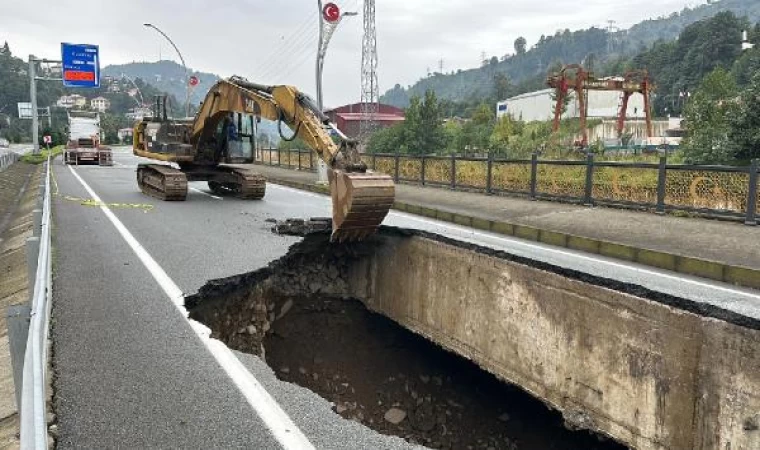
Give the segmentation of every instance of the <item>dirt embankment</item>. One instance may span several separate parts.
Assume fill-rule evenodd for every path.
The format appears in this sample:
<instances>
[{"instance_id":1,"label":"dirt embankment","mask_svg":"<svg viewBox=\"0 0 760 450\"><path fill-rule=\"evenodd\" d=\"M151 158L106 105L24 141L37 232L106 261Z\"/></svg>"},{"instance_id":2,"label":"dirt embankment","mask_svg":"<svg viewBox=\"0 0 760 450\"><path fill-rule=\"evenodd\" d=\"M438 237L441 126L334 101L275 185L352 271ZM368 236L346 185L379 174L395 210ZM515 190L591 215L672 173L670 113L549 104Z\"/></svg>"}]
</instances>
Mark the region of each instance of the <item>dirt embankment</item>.
<instances>
[{"instance_id":1,"label":"dirt embankment","mask_svg":"<svg viewBox=\"0 0 760 450\"><path fill-rule=\"evenodd\" d=\"M38 192L37 187L41 179L43 166L16 163L0 173L0 449L18 449L18 418L15 401L15 395L5 319L8 306L25 302L28 298L28 284L26 268L25 243L27 237L31 236L32 220L31 213L35 206Z\"/></svg>"}]
</instances>

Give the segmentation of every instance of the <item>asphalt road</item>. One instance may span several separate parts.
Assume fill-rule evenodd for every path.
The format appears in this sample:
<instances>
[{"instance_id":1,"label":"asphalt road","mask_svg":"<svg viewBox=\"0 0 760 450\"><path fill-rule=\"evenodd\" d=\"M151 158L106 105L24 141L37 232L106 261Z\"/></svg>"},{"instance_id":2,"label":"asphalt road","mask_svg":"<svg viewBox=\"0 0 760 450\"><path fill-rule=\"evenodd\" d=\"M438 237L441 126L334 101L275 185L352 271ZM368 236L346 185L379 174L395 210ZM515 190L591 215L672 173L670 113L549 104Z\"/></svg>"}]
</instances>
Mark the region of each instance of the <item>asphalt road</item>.
<instances>
[{"instance_id":1,"label":"asphalt road","mask_svg":"<svg viewBox=\"0 0 760 450\"><path fill-rule=\"evenodd\" d=\"M264 400L263 413L249 400L258 394L245 391L227 370L230 364L220 365L220 356L186 318L148 268L99 207L82 205L82 200L92 198L73 173L59 161L55 162L54 239L55 266L53 328L56 407L60 448L305 448L301 445L284 445L271 428L272 418ZM80 167L73 169L110 208L118 219L182 292L192 293L210 279L254 270L285 254L295 238L273 236L264 220L289 207L285 198L250 203L233 199L217 200L204 193L191 190L187 203L162 203L143 196L135 187L135 159L123 149L116 149L114 168ZM247 375L249 371L314 447L337 449L374 448L411 448L404 440L381 435L335 414L328 402L301 387L279 382L266 365L253 356L237 354Z\"/></svg>"},{"instance_id":2,"label":"asphalt road","mask_svg":"<svg viewBox=\"0 0 760 450\"><path fill-rule=\"evenodd\" d=\"M278 445L260 417L246 402L244 393L234 385L148 269L99 207L81 205L81 199L92 198L72 172L57 160L55 171L59 194L55 200L55 255L54 324L56 389L61 447L246 447L269 448ZM142 195L135 185L135 170L138 160L125 148L114 149L114 168L86 166L73 169L105 203L111 204L110 210L183 293L192 294L208 280L252 271L285 254L296 238L271 235L267 218L330 216L330 198L269 184L265 200L255 202L211 196L204 183L192 183L187 202L160 202ZM466 228L392 211L385 224L421 229L604 277L641 285L653 290L713 304L760 319L760 293L702 279ZM344 421L330 411L327 403L308 391L278 382L258 359L246 355L240 359L317 448L402 448L403 441L378 435L357 424Z\"/></svg>"}]
</instances>

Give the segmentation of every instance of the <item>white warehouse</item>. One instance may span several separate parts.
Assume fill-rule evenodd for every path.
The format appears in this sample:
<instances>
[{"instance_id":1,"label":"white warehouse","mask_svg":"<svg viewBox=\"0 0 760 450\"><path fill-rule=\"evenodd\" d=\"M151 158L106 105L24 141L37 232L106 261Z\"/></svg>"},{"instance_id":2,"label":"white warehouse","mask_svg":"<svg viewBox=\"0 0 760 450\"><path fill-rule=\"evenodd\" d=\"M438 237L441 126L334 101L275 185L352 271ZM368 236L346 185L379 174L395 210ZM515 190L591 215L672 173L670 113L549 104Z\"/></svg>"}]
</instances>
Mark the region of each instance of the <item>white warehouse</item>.
<instances>
[{"instance_id":1,"label":"white warehouse","mask_svg":"<svg viewBox=\"0 0 760 450\"><path fill-rule=\"evenodd\" d=\"M497 103L497 117L509 115L516 119L528 122L554 120L554 102L552 98L553 89L545 89L538 91L522 94ZM588 91L588 119L607 119L616 118L621 104L622 93L613 91ZM636 92L630 97L627 110L627 118L644 118L644 96ZM564 118L575 118L580 116L578 103L572 90L569 94L570 100Z\"/></svg>"}]
</instances>

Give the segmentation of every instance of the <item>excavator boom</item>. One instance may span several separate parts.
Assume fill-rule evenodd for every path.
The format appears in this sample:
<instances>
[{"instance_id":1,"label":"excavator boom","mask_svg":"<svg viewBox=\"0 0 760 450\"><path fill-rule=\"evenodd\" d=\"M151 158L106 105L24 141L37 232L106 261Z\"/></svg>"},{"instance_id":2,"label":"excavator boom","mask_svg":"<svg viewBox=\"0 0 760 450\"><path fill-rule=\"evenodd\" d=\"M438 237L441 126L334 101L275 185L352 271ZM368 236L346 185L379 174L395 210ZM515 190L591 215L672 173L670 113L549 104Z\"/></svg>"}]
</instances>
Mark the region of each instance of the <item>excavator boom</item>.
<instances>
[{"instance_id":1,"label":"excavator boom","mask_svg":"<svg viewBox=\"0 0 760 450\"><path fill-rule=\"evenodd\" d=\"M241 114L258 119L263 118L277 122L281 137L288 140L298 138L308 146L327 164L333 208L332 214L333 222L332 241L360 240L374 233L387 215L395 197L395 187L391 177L368 170L357 149L356 143L345 136L316 105L312 99L289 85L269 86L253 83L238 76L217 82L209 91L192 123L184 125L184 140L167 151L164 144L161 154L147 150L146 130L151 124L138 124L135 129L135 154L159 160L178 163L181 169L145 167L142 186L147 185L153 175L155 187L166 183L168 171L173 177L185 166L218 164L224 152L219 148L218 130L229 120L230 114ZM221 177L218 181L209 181L209 186L226 187L239 191L245 187L245 182ZM230 166L230 175L241 179L243 169ZM283 124L290 128L292 136L285 138L282 131ZM263 196L263 180L262 187L257 198ZM160 126L170 131L170 127Z\"/></svg>"}]
</instances>

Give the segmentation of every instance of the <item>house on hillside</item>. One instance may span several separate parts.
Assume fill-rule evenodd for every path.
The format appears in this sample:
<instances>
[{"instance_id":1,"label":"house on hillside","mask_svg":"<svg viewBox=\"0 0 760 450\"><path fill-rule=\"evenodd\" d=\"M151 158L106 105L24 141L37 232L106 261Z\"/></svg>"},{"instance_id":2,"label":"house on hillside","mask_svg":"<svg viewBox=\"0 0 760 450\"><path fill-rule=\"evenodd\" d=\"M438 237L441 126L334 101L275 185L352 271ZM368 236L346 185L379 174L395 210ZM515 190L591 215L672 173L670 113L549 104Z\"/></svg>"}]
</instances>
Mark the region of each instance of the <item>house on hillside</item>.
<instances>
[{"instance_id":1,"label":"house on hillside","mask_svg":"<svg viewBox=\"0 0 760 450\"><path fill-rule=\"evenodd\" d=\"M103 97L97 97L90 100L90 105L91 109L101 112L104 112L110 108L110 101Z\"/></svg>"},{"instance_id":2,"label":"house on hillside","mask_svg":"<svg viewBox=\"0 0 760 450\"><path fill-rule=\"evenodd\" d=\"M134 107L127 113L125 115L128 119L137 121L138 120L142 120L144 117L153 115L151 108L143 107Z\"/></svg>"},{"instance_id":3,"label":"house on hillside","mask_svg":"<svg viewBox=\"0 0 760 450\"><path fill-rule=\"evenodd\" d=\"M87 103L86 97L76 94L71 95L66 95L62 96L57 100L56 105L63 108L70 109L80 109L85 107Z\"/></svg>"}]
</instances>

